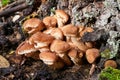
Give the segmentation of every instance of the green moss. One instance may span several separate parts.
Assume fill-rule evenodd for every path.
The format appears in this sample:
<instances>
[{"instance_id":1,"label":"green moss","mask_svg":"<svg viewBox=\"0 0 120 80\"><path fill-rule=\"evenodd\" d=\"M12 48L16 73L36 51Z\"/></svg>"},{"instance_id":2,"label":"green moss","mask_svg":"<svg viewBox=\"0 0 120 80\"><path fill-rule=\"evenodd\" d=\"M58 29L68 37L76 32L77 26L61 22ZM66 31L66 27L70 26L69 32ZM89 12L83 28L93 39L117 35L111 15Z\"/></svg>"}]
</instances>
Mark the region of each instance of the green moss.
<instances>
[{"instance_id":1,"label":"green moss","mask_svg":"<svg viewBox=\"0 0 120 80\"><path fill-rule=\"evenodd\" d=\"M103 70L100 74L99 76L99 80L120 80L120 70L109 67L104 69Z\"/></svg>"},{"instance_id":2,"label":"green moss","mask_svg":"<svg viewBox=\"0 0 120 80\"><path fill-rule=\"evenodd\" d=\"M10 1L11 0L3 0L1 1L2 5L3 6L7 5Z\"/></svg>"}]
</instances>

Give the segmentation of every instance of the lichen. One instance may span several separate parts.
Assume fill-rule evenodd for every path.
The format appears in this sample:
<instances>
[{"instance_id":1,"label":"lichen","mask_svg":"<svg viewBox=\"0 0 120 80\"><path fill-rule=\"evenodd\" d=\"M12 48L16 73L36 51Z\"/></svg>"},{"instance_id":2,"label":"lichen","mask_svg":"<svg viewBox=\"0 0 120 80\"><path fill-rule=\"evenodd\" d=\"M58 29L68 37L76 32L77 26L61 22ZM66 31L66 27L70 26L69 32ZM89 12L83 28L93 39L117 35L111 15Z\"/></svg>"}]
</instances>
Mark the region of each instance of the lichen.
<instances>
[{"instance_id":1,"label":"lichen","mask_svg":"<svg viewBox=\"0 0 120 80\"><path fill-rule=\"evenodd\" d=\"M100 74L99 77L99 79L97 80L120 80L120 70L112 68L113 67L110 67L103 69Z\"/></svg>"}]
</instances>

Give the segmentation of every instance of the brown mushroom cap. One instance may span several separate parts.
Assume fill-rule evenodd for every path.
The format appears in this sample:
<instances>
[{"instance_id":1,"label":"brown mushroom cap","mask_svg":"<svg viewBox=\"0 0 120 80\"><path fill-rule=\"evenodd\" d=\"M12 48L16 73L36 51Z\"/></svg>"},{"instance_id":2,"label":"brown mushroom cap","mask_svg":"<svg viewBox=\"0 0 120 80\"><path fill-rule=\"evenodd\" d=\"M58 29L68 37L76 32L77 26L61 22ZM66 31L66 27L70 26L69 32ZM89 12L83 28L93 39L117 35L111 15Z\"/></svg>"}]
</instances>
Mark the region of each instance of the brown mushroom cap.
<instances>
[{"instance_id":1,"label":"brown mushroom cap","mask_svg":"<svg viewBox=\"0 0 120 80\"><path fill-rule=\"evenodd\" d=\"M94 48L90 49L89 48L86 52L86 58L89 63L94 63L96 59L100 56L99 51L98 49Z\"/></svg>"},{"instance_id":2,"label":"brown mushroom cap","mask_svg":"<svg viewBox=\"0 0 120 80\"><path fill-rule=\"evenodd\" d=\"M41 52L46 52L50 51L50 50L48 46L44 47L43 47L38 50Z\"/></svg>"},{"instance_id":3,"label":"brown mushroom cap","mask_svg":"<svg viewBox=\"0 0 120 80\"><path fill-rule=\"evenodd\" d=\"M23 55L21 54L26 54L38 51L34 48L34 45L30 45L27 41L25 41L23 42L18 46L16 50L16 54Z\"/></svg>"},{"instance_id":4,"label":"brown mushroom cap","mask_svg":"<svg viewBox=\"0 0 120 80\"><path fill-rule=\"evenodd\" d=\"M61 39L62 40L64 36L62 30L58 28L51 28L46 30L42 33L49 34L55 38L56 39Z\"/></svg>"},{"instance_id":5,"label":"brown mushroom cap","mask_svg":"<svg viewBox=\"0 0 120 80\"><path fill-rule=\"evenodd\" d=\"M92 27L85 27L80 33L81 38L85 33L86 32L93 32L94 31Z\"/></svg>"},{"instance_id":6,"label":"brown mushroom cap","mask_svg":"<svg viewBox=\"0 0 120 80\"><path fill-rule=\"evenodd\" d=\"M58 57L55 53L51 52L43 52L39 54L40 59L46 64L49 65L53 65L56 61L57 63Z\"/></svg>"},{"instance_id":7,"label":"brown mushroom cap","mask_svg":"<svg viewBox=\"0 0 120 80\"><path fill-rule=\"evenodd\" d=\"M54 40L51 45L50 48L51 51L58 53L63 53L69 50L70 49L70 45L66 42L61 40Z\"/></svg>"},{"instance_id":8,"label":"brown mushroom cap","mask_svg":"<svg viewBox=\"0 0 120 80\"><path fill-rule=\"evenodd\" d=\"M68 56L72 59L70 60L74 60L77 56L78 58L77 51L78 50L73 49L72 49L68 52Z\"/></svg>"},{"instance_id":9,"label":"brown mushroom cap","mask_svg":"<svg viewBox=\"0 0 120 80\"><path fill-rule=\"evenodd\" d=\"M55 16L57 20L58 24L58 27L64 26L62 25L64 24L68 21L69 17L67 13L65 11L61 10L56 10L55 12Z\"/></svg>"},{"instance_id":10,"label":"brown mushroom cap","mask_svg":"<svg viewBox=\"0 0 120 80\"><path fill-rule=\"evenodd\" d=\"M63 25L62 30L64 35L67 36L76 36L78 32L78 27L73 26L75 25L69 24L64 26Z\"/></svg>"},{"instance_id":11,"label":"brown mushroom cap","mask_svg":"<svg viewBox=\"0 0 120 80\"><path fill-rule=\"evenodd\" d=\"M45 25L44 24L40 19L36 18L32 18L27 20L23 23L23 29L29 33L30 34L32 34L38 31L43 30L44 27L45 29Z\"/></svg>"},{"instance_id":12,"label":"brown mushroom cap","mask_svg":"<svg viewBox=\"0 0 120 80\"><path fill-rule=\"evenodd\" d=\"M85 42L81 42L83 41L77 39L77 37L71 37L71 40L74 45L78 47L81 51L85 52L88 48L84 43Z\"/></svg>"},{"instance_id":13,"label":"brown mushroom cap","mask_svg":"<svg viewBox=\"0 0 120 80\"><path fill-rule=\"evenodd\" d=\"M113 60L109 60L105 61L104 67L107 68L108 67L117 68L117 63Z\"/></svg>"},{"instance_id":14,"label":"brown mushroom cap","mask_svg":"<svg viewBox=\"0 0 120 80\"><path fill-rule=\"evenodd\" d=\"M47 46L51 43L52 43L52 42L54 39L54 37L50 35L40 32L36 32L36 33L32 35L29 39L29 43L32 44L34 44L35 48L39 48Z\"/></svg>"},{"instance_id":15,"label":"brown mushroom cap","mask_svg":"<svg viewBox=\"0 0 120 80\"><path fill-rule=\"evenodd\" d=\"M93 43L91 42L85 42L85 44L88 48L92 48L93 47Z\"/></svg>"},{"instance_id":16,"label":"brown mushroom cap","mask_svg":"<svg viewBox=\"0 0 120 80\"><path fill-rule=\"evenodd\" d=\"M51 16L48 16L43 19L43 23L45 24L47 28L54 27L56 27L57 21L57 19Z\"/></svg>"},{"instance_id":17,"label":"brown mushroom cap","mask_svg":"<svg viewBox=\"0 0 120 80\"><path fill-rule=\"evenodd\" d=\"M76 64L81 64L82 63L82 59L81 61L83 55L80 55L83 53L78 53L77 50L73 49L71 49L68 53L68 55L75 65Z\"/></svg>"},{"instance_id":18,"label":"brown mushroom cap","mask_svg":"<svg viewBox=\"0 0 120 80\"><path fill-rule=\"evenodd\" d=\"M54 28L51 32L50 34L56 39L64 40L63 39L64 35L63 37L63 31L62 33L61 29L57 28Z\"/></svg>"}]
</instances>

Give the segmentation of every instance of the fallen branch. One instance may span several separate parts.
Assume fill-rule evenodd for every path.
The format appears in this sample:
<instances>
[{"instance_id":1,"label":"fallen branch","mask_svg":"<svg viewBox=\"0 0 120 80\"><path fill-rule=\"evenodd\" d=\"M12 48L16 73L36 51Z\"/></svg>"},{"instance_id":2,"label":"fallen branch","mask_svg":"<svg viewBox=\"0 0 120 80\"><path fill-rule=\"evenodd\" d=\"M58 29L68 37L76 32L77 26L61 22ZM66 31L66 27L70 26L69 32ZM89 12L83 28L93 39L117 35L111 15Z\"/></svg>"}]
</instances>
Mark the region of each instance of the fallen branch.
<instances>
[{"instance_id":1,"label":"fallen branch","mask_svg":"<svg viewBox=\"0 0 120 80\"><path fill-rule=\"evenodd\" d=\"M0 12L0 17L7 15L8 15L15 12L26 8L30 6L29 5L25 3L22 4L9 9L3 10L5 11Z\"/></svg>"}]
</instances>

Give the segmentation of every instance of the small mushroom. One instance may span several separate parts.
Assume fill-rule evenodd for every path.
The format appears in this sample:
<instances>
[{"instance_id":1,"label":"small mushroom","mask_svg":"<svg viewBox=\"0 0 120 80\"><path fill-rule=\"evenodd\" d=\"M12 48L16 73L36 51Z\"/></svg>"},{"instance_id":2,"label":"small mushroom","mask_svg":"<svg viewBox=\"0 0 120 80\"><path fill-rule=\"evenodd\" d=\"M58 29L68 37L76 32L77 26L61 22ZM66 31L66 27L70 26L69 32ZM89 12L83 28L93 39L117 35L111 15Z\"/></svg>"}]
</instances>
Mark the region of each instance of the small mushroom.
<instances>
[{"instance_id":1,"label":"small mushroom","mask_svg":"<svg viewBox=\"0 0 120 80\"><path fill-rule=\"evenodd\" d=\"M64 35L67 36L76 36L78 32L78 27L75 26L71 24L70 24L63 26L62 29Z\"/></svg>"},{"instance_id":2,"label":"small mushroom","mask_svg":"<svg viewBox=\"0 0 120 80\"><path fill-rule=\"evenodd\" d=\"M81 38L86 32L93 32L94 31L92 27L85 27L80 33Z\"/></svg>"},{"instance_id":3,"label":"small mushroom","mask_svg":"<svg viewBox=\"0 0 120 80\"><path fill-rule=\"evenodd\" d=\"M55 13L55 18L57 19L58 27L62 27L66 22L67 24L67 22L69 18L68 14L64 11L62 10L56 10Z\"/></svg>"},{"instance_id":4,"label":"small mushroom","mask_svg":"<svg viewBox=\"0 0 120 80\"><path fill-rule=\"evenodd\" d=\"M83 53L78 53L77 50L73 49L71 49L68 53L68 55L75 65L79 65L83 63L82 62Z\"/></svg>"},{"instance_id":5,"label":"small mushroom","mask_svg":"<svg viewBox=\"0 0 120 80\"><path fill-rule=\"evenodd\" d=\"M51 28L56 27L57 23L57 19L55 17L51 16L48 16L44 18L43 21L43 22L47 28Z\"/></svg>"},{"instance_id":6,"label":"small mushroom","mask_svg":"<svg viewBox=\"0 0 120 80\"><path fill-rule=\"evenodd\" d=\"M93 49L88 49L86 52L86 58L87 60L90 64L95 62L96 60L100 55L99 50L95 48L91 48Z\"/></svg>"},{"instance_id":7,"label":"small mushroom","mask_svg":"<svg viewBox=\"0 0 120 80\"><path fill-rule=\"evenodd\" d=\"M66 65L70 66L71 64L71 62L68 56L67 55L67 51L70 49L70 45L66 42L61 40L54 40L50 47L50 49L52 52L56 52L57 55L63 60Z\"/></svg>"},{"instance_id":8,"label":"small mushroom","mask_svg":"<svg viewBox=\"0 0 120 80\"><path fill-rule=\"evenodd\" d=\"M34 44L34 46L36 49L40 49L40 48L49 46L50 42L51 44L54 39L54 37L50 35L40 32L37 32L31 36L28 41L29 41L30 44Z\"/></svg>"},{"instance_id":9,"label":"small mushroom","mask_svg":"<svg viewBox=\"0 0 120 80\"><path fill-rule=\"evenodd\" d=\"M66 42L61 40L54 40L51 45L50 48L51 51L54 52L59 53L63 53L69 50L70 49L70 45Z\"/></svg>"},{"instance_id":10,"label":"small mushroom","mask_svg":"<svg viewBox=\"0 0 120 80\"><path fill-rule=\"evenodd\" d=\"M42 33L49 34L55 38L56 39L58 39L63 40L64 36L62 30L58 28L51 28L46 30Z\"/></svg>"},{"instance_id":11,"label":"small mushroom","mask_svg":"<svg viewBox=\"0 0 120 80\"><path fill-rule=\"evenodd\" d=\"M21 55L26 54L33 53L37 51L34 47L34 45L29 44L28 41L25 41L23 42L17 47L16 52L17 55Z\"/></svg>"},{"instance_id":12,"label":"small mushroom","mask_svg":"<svg viewBox=\"0 0 120 80\"><path fill-rule=\"evenodd\" d=\"M85 44L85 43L80 40L77 39L77 37L71 37L71 40L74 45L78 47L81 51L86 52L86 51L88 48Z\"/></svg>"},{"instance_id":13,"label":"small mushroom","mask_svg":"<svg viewBox=\"0 0 120 80\"><path fill-rule=\"evenodd\" d=\"M57 28L54 28L50 34L56 39L64 40L63 39L64 35L63 37L63 31L62 33L61 29Z\"/></svg>"},{"instance_id":14,"label":"small mushroom","mask_svg":"<svg viewBox=\"0 0 120 80\"><path fill-rule=\"evenodd\" d=\"M104 67L107 68L108 67L117 68L117 64L116 61L112 60L107 60L106 62L105 60Z\"/></svg>"},{"instance_id":15,"label":"small mushroom","mask_svg":"<svg viewBox=\"0 0 120 80\"><path fill-rule=\"evenodd\" d=\"M63 33L66 37L66 41L69 41L70 39L70 37L75 36L77 36L78 31L78 27L75 26L71 24L67 24L69 25L66 25L61 28L63 32Z\"/></svg>"},{"instance_id":16,"label":"small mushroom","mask_svg":"<svg viewBox=\"0 0 120 80\"><path fill-rule=\"evenodd\" d=\"M88 49L86 52L86 58L89 63L93 65L91 67L89 73L90 77L91 76L95 70L96 66L96 63L95 62L98 57L100 57L100 55L99 50L95 48L90 48L92 49Z\"/></svg>"},{"instance_id":17,"label":"small mushroom","mask_svg":"<svg viewBox=\"0 0 120 80\"><path fill-rule=\"evenodd\" d=\"M44 23L39 19L37 18L33 18L26 20L23 24L23 29L30 34L33 34L37 32L38 31L40 31L44 29L45 27Z\"/></svg>"},{"instance_id":18,"label":"small mushroom","mask_svg":"<svg viewBox=\"0 0 120 80\"><path fill-rule=\"evenodd\" d=\"M60 69L64 67L64 64L61 60L56 54L57 53L51 52L43 52L39 54L40 59L46 64L53 68L54 69Z\"/></svg>"}]
</instances>

